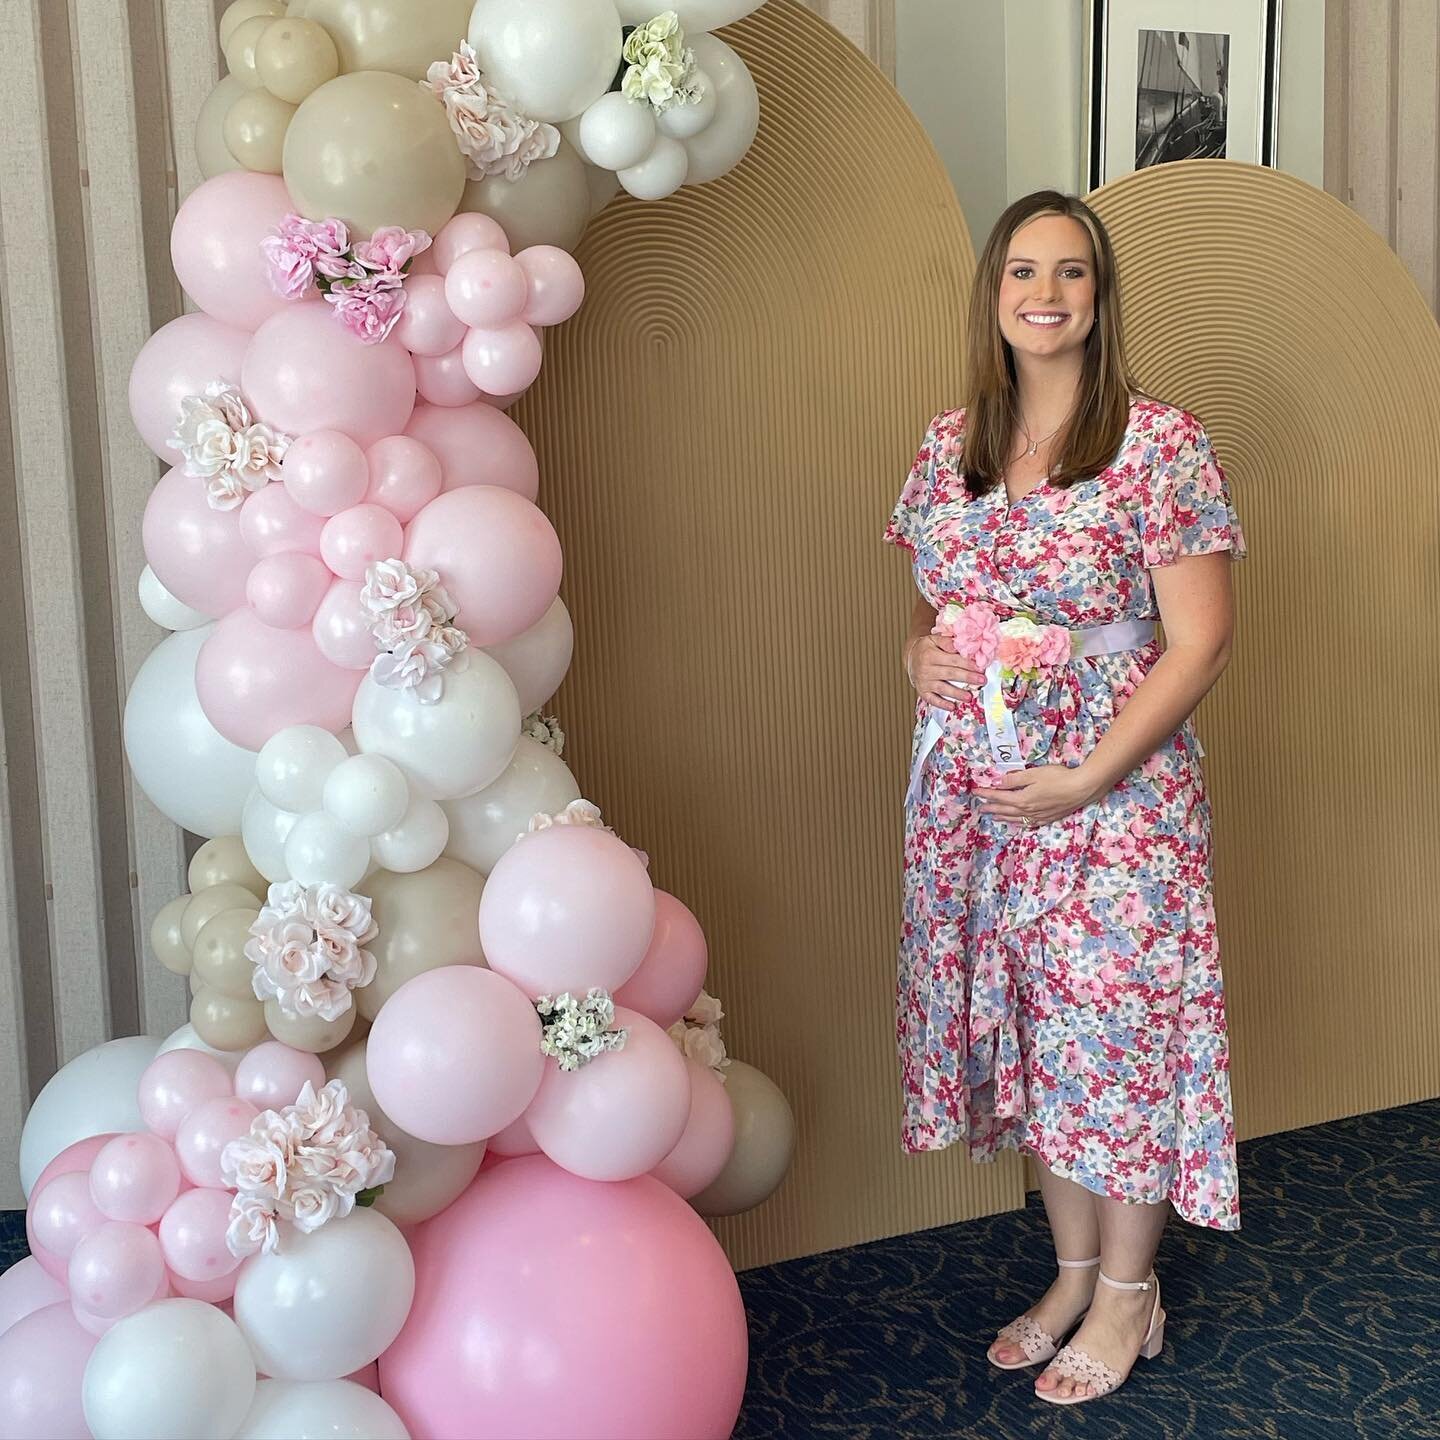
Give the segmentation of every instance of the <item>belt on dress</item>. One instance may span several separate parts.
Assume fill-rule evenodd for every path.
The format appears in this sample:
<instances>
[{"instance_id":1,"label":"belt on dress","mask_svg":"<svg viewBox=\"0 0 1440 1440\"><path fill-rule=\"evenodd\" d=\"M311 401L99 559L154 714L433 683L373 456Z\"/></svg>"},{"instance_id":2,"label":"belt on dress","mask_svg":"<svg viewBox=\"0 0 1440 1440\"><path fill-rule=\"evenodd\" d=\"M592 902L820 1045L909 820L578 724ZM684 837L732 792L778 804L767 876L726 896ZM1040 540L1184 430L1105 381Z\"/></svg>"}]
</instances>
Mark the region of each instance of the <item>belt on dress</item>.
<instances>
[{"instance_id":1,"label":"belt on dress","mask_svg":"<svg viewBox=\"0 0 1440 1440\"><path fill-rule=\"evenodd\" d=\"M984 715L995 768L1007 772L1025 768L1013 716L1002 694L1001 663L997 657L985 669L985 683L981 692ZM1154 620L1127 620L1070 631L1072 642L1071 659L1120 653L1140 648L1154 640L1158 629ZM912 767L905 798L906 806L918 799L922 776L929 757L943 733L947 711L931 706Z\"/></svg>"}]
</instances>

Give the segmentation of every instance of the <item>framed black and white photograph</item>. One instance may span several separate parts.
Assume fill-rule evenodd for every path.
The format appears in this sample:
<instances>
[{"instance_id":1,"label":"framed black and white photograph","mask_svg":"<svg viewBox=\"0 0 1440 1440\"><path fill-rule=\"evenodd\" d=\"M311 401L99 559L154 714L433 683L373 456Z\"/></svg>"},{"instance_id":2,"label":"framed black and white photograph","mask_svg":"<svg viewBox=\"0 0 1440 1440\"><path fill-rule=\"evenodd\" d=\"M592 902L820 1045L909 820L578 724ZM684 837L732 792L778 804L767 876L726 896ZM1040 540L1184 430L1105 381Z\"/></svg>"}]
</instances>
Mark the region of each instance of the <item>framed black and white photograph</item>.
<instances>
[{"instance_id":1,"label":"framed black and white photograph","mask_svg":"<svg viewBox=\"0 0 1440 1440\"><path fill-rule=\"evenodd\" d=\"M1093 188L1134 170L1187 158L1226 158L1271 166L1275 164L1276 115L1281 0L1090 0L1089 188Z\"/></svg>"}]
</instances>

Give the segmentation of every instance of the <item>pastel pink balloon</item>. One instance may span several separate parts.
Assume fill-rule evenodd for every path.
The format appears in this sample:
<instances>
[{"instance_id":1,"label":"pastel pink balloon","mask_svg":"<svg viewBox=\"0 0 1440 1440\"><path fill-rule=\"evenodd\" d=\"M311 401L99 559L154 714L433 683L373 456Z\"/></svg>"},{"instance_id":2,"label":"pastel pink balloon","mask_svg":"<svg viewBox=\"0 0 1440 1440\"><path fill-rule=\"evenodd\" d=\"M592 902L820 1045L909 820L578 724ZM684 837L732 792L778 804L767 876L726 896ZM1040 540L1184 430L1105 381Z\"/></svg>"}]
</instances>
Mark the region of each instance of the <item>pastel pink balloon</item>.
<instances>
[{"instance_id":1,"label":"pastel pink balloon","mask_svg":"<svg viewBox=\"0 0 1440 1440\"><path fill-rule=\"evenodd\" d=\"M40 1309L67 1299L69 1293L58 1280L48 1274L33 1255L27 1255L0 1273L0 1336L26 1316Z\"/></svg>"},{"instance_id":2,"label":"pastel pink balloon","mask_svg":"<svg viewBox=\"0 0 1440 1440\"><path fill-rule=\"evenodd\" d=\"M436 235L430 251L437 275L445 276L453 263L460 255L476 249L489 248L498 249L508 254L511 246L502 226L492 218L478 212L460 212L449 220Z\"/></svg>"},{"instance_id":3,"label":"pastel pink balloon","mask_svg":"<svg viewBox=\"0 0 1440 1440\"><path fill-rule=\"evenodd\" d=\"M367 1040L366 1069L376 1099L388 1118L409 1135L438 1144L467 1144L482 1140L509 1125L532 1102L542 1074L540 1017L523 994L505 978L476 966L447 966L422 973L401 985L380 1009Z\"/></svg>"},{"instance_id":4,"label":"pastel pink balloon","mask_svg":"<svg viewBox=\"0 0 1440 1440\"><path fill-rule=\"evenodd\" d=\"M239 170L215 176L199 185L181 204L172 229L170 250L173 265L184 291L208 314L227 324L253 331L277 311L297 304L281 296L271 284L268 262L260 244L294 207L281 177Z\"/></svg>"},{"instance_id":5,"label":"pastel pink balloon","mask_svg":"<svg viewBox=\"0 0 1440 1440\"><path fill-rule=\"evenodd\" d=\"M381 1390L411 1434L497 1440L543 1435L588 1440L619 1436L727 1437L736 1426L747 1374L747 1321L735 1273L707 1225L683 1200L650 1176L606 1184L571 1176L541 1155L508 1160L478 1177L466 1192L413 1235L417 1290L405 1328L379 1361ZM556 1384L556 1376L581 1376L584 1385Z\"/></svg>"},{"instance_id":6,"label":"pastel pink balloon","mask_svg":"<svg viewBox=\"0 0 1440 1440\"><path fill-rule=\"evenodd\" d=\"M92 1163L89 1179L90 1192L96 1206L109 1219L147 1225L155 1224L179 1193L181 1174L174 1147L154 1134L136 1133L118 1136L106 1144Z\"/></svg>"},{"instance_id":7,"label":"pastel pink balloon","mask_svg":"<svg viewBox=\"0 0 1440 1440\"><path fill-rule=\"evenodd\" d=\"M363 579L369 565L381 560L398 557L404 540L401 524L391 512L379 505L359 504L339 513L326 522L321 538L321 555L327 567L342 579Z\"/></svg>"},{"instance_id":8,"label":"pastel pink balloon","mask_svg":"<svg viewBox=\"0 0 1440 1440\"><path fill-rule=\"evenodd\" d=\"M141 1116L151 1131L167 1140L173 1140L181 1122L192 1109L208 1100L228 1096L233 1092L230 1072L218 1060L197 1050L178 1049L160 1054L142 1073L138 1089L138 1103Z\"/></svg>"},{"instance_id":9,"label":"pastel pink balloon","mask_svg":"<svg viewBox=\"0 0 1440 1440\"><path fill-rule=\"evenodd\" d=\"M680 1019L699 997L708 964L705 935L692 912L672 894L655 889L655 922L649 947L637 971L612 995L615 1002L638 1011L666 1029Z\"/></svg>"},{"instance_id":10,"label":"pastel pink balloon","mask_svg":"<svg viewBox=\"0 0 1440 1440\"><path fill-rule=\"evenodd\" d=\"M95 1157L114 1134L108 1133L87 1137L68 1146L52 1159L41 1172L31 1190L30 1203L26 1212L26 1237L28 1249L50 1276L61 1281L65 1279L68 1254L58 1255L51 1253L39 1240L36 1229L37 1203L43 1191L56 1178L63 1175L79 1174L83 1181L84 1194L88 1200L88 1172ZM93 1200L89 1200L89 1206L93 1210Z\"/></svg>"},{"instance_id":11,"label":"pastel pink balloon","mask_svg":"<svg viewBox=\"0 0 1440 1440\"><path fill-rule=\"evenodd\" d=\"M290 629L309 624L334 577L323 562L311 555L299 553L282 553L261 558L254 565L247 580L246 599L257 618L267 625L282 629Z\"/></svg>"},{"instance_id":12,"label":"pastel pink balloon","mask_svg":"<svg viewBox=\"0 0 1440 1440\"><path fill-rule=\"evenodd\" d=\"M556 246L536 245L520 251L514 259L526 278L528 294L521 318L530 325L554 325L571 317L579 308L584 296L584 278L579 265L569 253Z\"/></svg>"},{"instance_id":13,"label":"pastel pink balloon","mask_svg":"<svg viewBox=\"0 0 1440 1440\"><path fill-rule=\"evenodd\" d=\"M221 1304L233 1298L241 1271L238 1266L226 1274L213 1279L193 1280L169 1271L169 1283L174 1293L179 1296L201 1300L214 1304Z\"/></svg>"},{"instance_id":14,"label":"pastel pink balloon","mask_svg":"<svg viewBox=\"0 0 1440 1440\"><path fill-rule=\"evenodd\" d=\"M271 483L250 496L240 511L241 534L250 550L257 556L294 552L318 556L324 519L300 508L282 484Z\"/></svg>"},{"instance_id":15,"label":"pastel pink balloon","mask_svg":"<svg viewBox=\"0 0 1440 1440\"><path fill-rule=\"evenodd\" d=\"M420 441L408 435L395 435L380 440L366 452L368 467L368 486L365 498L366 503L381 505L395 515L402 525L408 523L421 508L440 493L444 481L438 456Z\"/></svg>"},{"instance_id":16,"label":"pastel pink balloon","mask_svg":"<svg viewBox=\"0 0 1440 1440\"><path fill-rule=\"evenodd\" d=\"M491 247L471 249L456 257L449 266L444 281L446 301L452 313L469 326L499 328L518 318L526 305L529 293L526 272L507 251Z\"/></svg>"},{"instance_id":17,"label":"pastel pink balloon","mask_svg":"<svg viewBox=\"0 0 1440 1440\"><path fill-rule=\"evenodd\" d=\"M89 1314L102 1319L114 1319L133 1313L149 1301L164 1278L165 1266L158 1237L147 1227L130 1222L110 1221L80 1240L70 1258L67 1274L72 1300Z\"/></svg>"},{"instance_id":18,"label":"pastel pink balloon","mask_svg":"<svg viewBox=\"0 0 1440 1440\"><path fill-rule=\"evenodd\" d=\"M163 586L179 601L217 619L244 604L246 580L254 558L241 530L241 509L219 510L209 506L204 481L177 468L165 473L148 497L142 523L142 538L146 559Z\"/></svg>"},{"instance_id":19,"label":"pastel pink balloon","mask_svg":"<svg viewBox=\"0 0 1440 1440\"><path fill-rule=\"evenodd\" d=\"M378 344L367 344L348 332L323 300L291 306L267 320L256 332L242 363L242 389L259 418L293 437L321 430L341 430L364 449L385 435L403 431L413 409L415 394L414 370L408 353L393 336Z\"/></svg>"},{"instance_id":20,"label":"pastel pink balloon","mask_svg":"<svg viewBox=\"0 0 1440 1440\"><path fill-rule=\"evenodd\" d=\"M506 395L496 396L489 395L482 392L481 397L482 402L498 410L505 411L524 394L524 389Z\"/></svg>"},{"instance_id":21,"label":"pastel pink balloon","mask_svg":"<svg viewBox=\"0 0 1440 1440\"><path fill-rule=\"evenodd\" d=\"M407 291L409 278L420 276L434 276L438 275L434 257L434 248L433 244L413 258L407 271Z\"/></svg>"},{"instance_id":22,"label":"pastel pink balloon","mask_svg":"<svg viewBox=\"0 0 1440 1440\"><path fill-rule=\"evenodd\" d=\"M342 431L320 430L296 438L289 447L280 468L282 480L287 491L301 508L319 516L328 517L359 503L368 487L369 475L364 451Z\"/></svg>"},{"instance_id":23,"label":"pastel pink balloon","mask_svg":"<svg viewBox=\"0 0 1440 1440\"><path fill-rule=\"evenodd\" d=\"M159 1242L165 1263L176 1277L197 1281L214 1280L235 1270L241 1264L241 1258L232 1254L225 1243L232 1197L229 1191L216 1188L196 1187L179 1196L162 1218L159 1227Z\"/></svg>"},{"instance_id":24,"label":"pastel pink balloon","mask_svg":"<svg viewBox=\"0 0 1440 1440\"><path fill-rule=\"evenodd\" d=\"M86 1422L82 1402L82 1385L85 1368L98 1339L80 1324L67 1301L46 1306L26 1315L0 1337L0 1414L8 1440L89 1440L92 1433Z\"/></svg>"},{"instance_id":25,"label":"pastel pink balloon","mask_svg":"<svg viewBox=\"0 0 1440 1440\"><path fill-rule=\"evenodd\" d=\"M228 1141L247 1135L259 1109L247 1099L229 1096L209 1100L192 1109L180 1123L175 1140L175 1149L181 1169L193 1186L221 1188L225 1183L221 1168L221 1155Z\"/></svg>"},{"instance_id":26,"label":"pastel pink balloon","mask_svg":"<svg viewBox=\"0 0 1440 1440\"><path fill-rule=\"evenodd\" d=\"M487 1140L487 1153L493 1153L502 1157L509 1157L539 1152L539 1148L523 1114L507 1127Z\"/></svg>"},{"instance_id":27,"label":"pastel pink balloon","mask_svg":"<svg viewBox=\"0 0 1440 1440\"><path fill-rule=\"evenodd\" d=\"M27 1214L27 1223L33 1248L43 1264L47 1260L66 1263L81 1239L99 1229L109 1218L93 1203L88 1172L78 1170L56 1176L33 1193ZM52 1273L63 1273L64 1265L45 1266Z\"/></svg>"},{"instance_id":28,"label":"pastel pink balloon","mask_svg":"<svg viewBox=\"0 0 1440 1440\"><path fill-rule=\"evenodd\" d=\"M466 373L463 357L463 345L458 343L452 351L437 357L413 356L418 394L429 404L445 407L454 407L476 402L482 394Z\"/></svg>"},{"instance_id":29,"label":"pastel pink balloon","mask_svg":"<svg viewBox=\"0 0 1440 1440\"><path fill-rule=\"evenodd\" d=\"M203 643L196 659L196 690L203 711L217 731L233 743L258 752L272 735L289 726L313 724L336 733L348 726L352 702L361 677L357 671L339 668L321 653L310 629L279 629L267 626L246 606L224 617Z\"/></svg>"},{"instance_id":30,"label":"pastel pink balloon","mask_svg":"<svg viewBox=\"0 0 1440 1440\"><path fill-rule=\"evenodd\" d=\"M504 396L522 392L538 377L542 362L541 343L535 330L522 320L516 319L508 324L492 329L474 328L468 331L462 346L462 358L467 375L480 390L495 396Z\"/></svg>"},{"instance_id":31,"label":"pastel pink balloon","mask_svg":"<svg viewBox=\"0 0 1440 1440\"><path fill-rule=\"evenodd\" d=\"M167 464L176 465L180 454L167 444L179 418L183 398L202 394L209 383L220 379L239 386L242 358L250 339L249 331L221 323L205 313L182 314L164 325L145 342L132 367L129 384L129 405L134 424L149 448Z\"/></svg>"},{"instance_id":32,"label":"pastel pink balloon","mask_svg":"<svg viewBox=\"0 0 1440 1440\"><path fill-rule=\"evenodd\" d=\"M520 837L497 861L484 888L478 913L481 945L492 970L510 979L530 998L567 991L581 995L592 985L614 992L636 971L650 943L656 911L654 891L644 866L620 837L592 826L555 826Z\"/></svg>"},{"instance_id":33,"label":"pastel pink balloon","mask_svg":"<svg viewBox=\"0 0 1440 1440\"><path fill-rule=\"evenodd\" d=\"M479 403L453 408L425 404L417 405L405 433L425 444L440 461L446 491L473 485L491 485L509 489L533 502L538 494L538 461L524 431L509 417L487 404Z\"/></svg>"},{"instance_id":34,"label":"pastel pink balloon","mask_svg":"<svg viewBox=\"0 0 1440 1440\"><path fill-rule=\"evenodd\" d=\"M439 356L457 348L463 339L467 325L450 310L446 297L446 280L436 274L415 274L413 266L404 283L406 303L392 336L415 356Z\"/></svg>"},{"instance_id":35,"label":"pastel pink balloon","mask_svg":"<svg viewBox=\"0 0 1440 1440\"><path fill-rule=\"evenodd\" d=\"M472 646L480 647L500 643L524 632L545 614L558 594L562 568L561 544L547 517L533 504L512 491L493 486L469 486L441 494L414 517L406 533L403 558L412 565L436 569L459 610L458 625L468 633Z\"/></svg>"},{"instance_id":36,"label":"pastel pink balloon","mask_svg":"<svg viewBox=\"0 0 1440 1440\"><path fill-rule=\"evenodd\" d=\"M344 1378L361 1385L379 1395L378 1362L371 1362L370 1364L352 1373Z\"/></svg>"},{"instance_id":37,"label":"pastel pink balloon","mask_svg":"<svg viewBox=\"0 0 1440 1440\"><path fill-rule=\"evenodd\" d=\"M311 1083L318 1095L326 1080L324 1066L316 1055L295 1049L278 1041L270 1040L261 1043L249 1051L240 1062L235 1072L235 1094L258 1108L278 1110L295 1103L305 1084Z\"/></svg>"},{"instance_id":38,"label":"pastel pink balloon","mask_svg":"<svg viewBox=\"0 0 1440 1440\"><path fill-rule=\"evenodd\" d=\"M368 669L378 653L367 613L360 602L363 581L338 579L333 582L317 610L312 623L312 635L321 654L334 665L343 669L361 671Z\"/></svg>"},{"instance_id":39,"label":"pastel pink balloon","mask_svg":"<svg viewBox=\"0 0 1440 1440\"><path fill-rule=\"evenodd\" d=\"M734 1111L723 1082L712 1067L691 1057L684 1057L690 1080L690 1109L683 1134L674 1149L650 1172L685 1200L698 1194L715 1181L729 1160L734 1146Z\"/></svg>"}]
</instances>

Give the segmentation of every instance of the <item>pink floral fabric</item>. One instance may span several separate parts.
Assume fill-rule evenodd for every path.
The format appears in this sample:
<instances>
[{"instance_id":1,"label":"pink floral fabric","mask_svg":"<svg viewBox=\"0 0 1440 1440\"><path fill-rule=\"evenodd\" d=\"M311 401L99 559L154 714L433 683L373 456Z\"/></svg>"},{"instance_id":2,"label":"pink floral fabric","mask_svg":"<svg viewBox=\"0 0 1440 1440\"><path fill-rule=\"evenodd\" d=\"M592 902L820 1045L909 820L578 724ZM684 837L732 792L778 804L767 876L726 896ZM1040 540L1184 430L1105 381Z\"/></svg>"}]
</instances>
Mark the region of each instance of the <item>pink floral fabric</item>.
<instances>
[{"instance_id":1,"label":"pink floral fabric","mask_svg":"<svg viewBox=\"0 0 1440 1440\"><path fill-rule=\"evenodd\" d=\"M973 1159L990 1161L1001 1148L1028 1148L1053 1171L1113 1199L1154 1202L1166 1197L1190 1223L1231 1231L1240 1225L1225 1008L1212 890L1211 811L1199 758L1203 753L1190 719L1099 801L1028 832L978 811L974 788L996 783L978 692L967 693L929 758L918 797L906 813L904 899L896 994L896 1035L903 1087L902 1147L914 1153L965 1141ZM959 467L965 411L944 411L930 425L883 538L912 551L916 586L932 605L987 603L1004 619L1022 611L1070 629L1159 616L1148 571L1184 555L1247 550L1223 470L1200 421L1184 409L1136 397L1119 453L1101 474L1061 490L1044 483L1011 505L1002 485L979 499L967 497ZM1081 763L1163 651L1155 641L1128 653L1074 659L1024 686L1013 714L1026 765ZM928 709L917 701L913 759Z\"/></svg>"}]
</instances>

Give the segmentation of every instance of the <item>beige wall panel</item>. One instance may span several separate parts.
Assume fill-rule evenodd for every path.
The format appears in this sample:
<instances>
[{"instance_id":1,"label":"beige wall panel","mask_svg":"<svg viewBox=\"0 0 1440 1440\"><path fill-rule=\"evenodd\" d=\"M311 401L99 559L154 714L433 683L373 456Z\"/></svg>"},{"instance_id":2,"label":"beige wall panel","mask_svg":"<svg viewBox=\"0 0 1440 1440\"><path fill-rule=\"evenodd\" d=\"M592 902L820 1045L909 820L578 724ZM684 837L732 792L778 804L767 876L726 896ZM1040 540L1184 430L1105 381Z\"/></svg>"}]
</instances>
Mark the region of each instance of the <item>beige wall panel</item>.
<instances>
[{"instance_id":1,"label":"beige wall panel","mask_svg":"<svg viewBox=\"0 0 1440 1440\"><path fill-rule=\"evenodd\" d=\"M1398 32L1395 113L1396 122L1392 130L1395 153L1396 220L1394 245L1432 311L1436 301L1436 257L1435 253L1437 122L1440 117L1440 90L1437 86L1437 48L1440 44L1440 9L1433 0L1401 0L1397 21Z\"/></svg>"}]
</instances>

